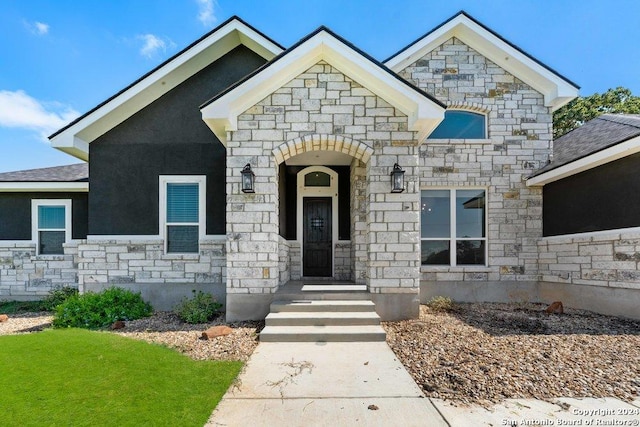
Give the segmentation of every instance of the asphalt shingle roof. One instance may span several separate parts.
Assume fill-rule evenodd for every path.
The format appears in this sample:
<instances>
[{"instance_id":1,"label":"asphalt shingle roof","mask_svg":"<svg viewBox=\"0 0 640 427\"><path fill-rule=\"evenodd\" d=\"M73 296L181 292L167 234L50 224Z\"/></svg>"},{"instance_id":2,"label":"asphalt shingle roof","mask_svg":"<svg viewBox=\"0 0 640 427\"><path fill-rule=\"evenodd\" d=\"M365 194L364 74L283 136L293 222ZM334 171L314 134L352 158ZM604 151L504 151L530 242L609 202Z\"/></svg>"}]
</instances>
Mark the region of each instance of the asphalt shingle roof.
<instances>
[{"instance_id":1,"label":"asphalt shingle roof","mask_svg":"<svg viewBox=\"0 0 640 427\"><path fill-rule=\"evenodd\" d=\"M25 170L12 172L0 173L0 182L87 182L89 175L87 163L81 163L70 165L44 168Z\"/></svg>"},{"instance_id":2,"label":"asphalt shingle roof","mask_svg":"<svg viewBox=\"0 0 640 427\"><path fill-rule=\"evenodd\" d=\"M640 115L632 114L622 115L604 114L588 122L555 140L553 150L553 160L544 167L530 176L536 176L574 161L626 141L640 135Z\"/></svg>"}]
</instances>

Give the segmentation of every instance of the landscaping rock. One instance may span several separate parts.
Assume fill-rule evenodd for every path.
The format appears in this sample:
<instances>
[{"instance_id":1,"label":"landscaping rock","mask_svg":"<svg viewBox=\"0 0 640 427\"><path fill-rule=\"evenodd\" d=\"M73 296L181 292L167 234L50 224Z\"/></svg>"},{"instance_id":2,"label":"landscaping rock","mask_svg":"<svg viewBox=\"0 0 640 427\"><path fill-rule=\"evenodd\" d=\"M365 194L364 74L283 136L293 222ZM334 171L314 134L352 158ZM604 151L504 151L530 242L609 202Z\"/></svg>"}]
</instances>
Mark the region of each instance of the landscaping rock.
<instances>
[{"instance_id":1,"label":"landscaping rock","mask_svg":"<svg viewBox=\"0 0 640 427\"><path fill-rule=\"evenodd\" d=\"M228 335L232 333L233 329L227 326L213 326L202 333L202 339L209 340L220 336L224 336Z\"/></svg>"},{"instance_id":2,"label":"landscaping rock","mask_svg":"<svg viewBox=\"0 0 640 427\"><path fill-rule=\"evenodd\" d=\"M120 320L113 323L110 328L112 330L117 330L125 328L125 322Z\"/></svg>"},{"instance_id":3,"label":"landscaping rock","mask_svg":"<svg viewBox=\"0 0 640 427\"><path fill-rule=\"evenodd\" d=\"M0 316L0 322L4 322L8 321L9 317L7 315L3 314L1 315Z\"/></svg>"},{"instance_id":4,"label":"landscaping rock","mask_svg":"<svg viewBox=\"0 0 640 427\"><path fill-rule=\"evenodd\" d=\"M563 314L564 311L562 302L560 301L555 301L545 309L546 313L550 314L554 313L559 314Z\"/></svg>"}]
</instances>

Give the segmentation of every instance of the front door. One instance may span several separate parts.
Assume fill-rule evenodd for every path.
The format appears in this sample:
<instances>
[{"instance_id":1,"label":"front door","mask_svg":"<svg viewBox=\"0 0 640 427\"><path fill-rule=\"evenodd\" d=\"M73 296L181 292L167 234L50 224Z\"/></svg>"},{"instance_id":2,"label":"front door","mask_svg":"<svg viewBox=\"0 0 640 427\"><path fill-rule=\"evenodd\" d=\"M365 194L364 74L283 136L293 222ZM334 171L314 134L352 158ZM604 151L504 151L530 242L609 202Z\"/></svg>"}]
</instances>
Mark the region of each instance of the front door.
<instances>
[{"instance_id":1,"label":"front door","mask_svg":"<svg viewBox=\"0 0 640 427\"><path fill-rule=\"evenodd\" d=\"M305 197L303 200L303 276L312 277L331 277L332 271L332 198L328 197Z\"/></svg>"}]
</instances>

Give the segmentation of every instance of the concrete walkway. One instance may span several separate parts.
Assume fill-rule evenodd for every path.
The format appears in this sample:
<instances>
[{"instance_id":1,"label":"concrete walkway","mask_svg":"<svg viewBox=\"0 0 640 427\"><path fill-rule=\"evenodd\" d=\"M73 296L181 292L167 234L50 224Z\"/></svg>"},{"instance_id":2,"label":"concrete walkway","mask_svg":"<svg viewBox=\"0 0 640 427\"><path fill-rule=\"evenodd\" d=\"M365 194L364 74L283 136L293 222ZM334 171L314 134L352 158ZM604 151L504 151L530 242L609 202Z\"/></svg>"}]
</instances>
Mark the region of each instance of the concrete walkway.
<instances>
[{"instance_id":1,"label":"concrete walkway","mask_svg":"<svg viewBox=\"0 0 640 427\"><path fill-rule=\"evenodd\" d=\"M212 415L207 426L400 426L407 427L418 426L587 425L640 425L640 398L630 404L613 398L601 399L558 399L553 403L530 399L509 400L490 408L475 406L457 406L443 400L426 398L385 342L343 343L260 343L247 364L236 385L231 387Z\"/></svg>"}]
</instances>

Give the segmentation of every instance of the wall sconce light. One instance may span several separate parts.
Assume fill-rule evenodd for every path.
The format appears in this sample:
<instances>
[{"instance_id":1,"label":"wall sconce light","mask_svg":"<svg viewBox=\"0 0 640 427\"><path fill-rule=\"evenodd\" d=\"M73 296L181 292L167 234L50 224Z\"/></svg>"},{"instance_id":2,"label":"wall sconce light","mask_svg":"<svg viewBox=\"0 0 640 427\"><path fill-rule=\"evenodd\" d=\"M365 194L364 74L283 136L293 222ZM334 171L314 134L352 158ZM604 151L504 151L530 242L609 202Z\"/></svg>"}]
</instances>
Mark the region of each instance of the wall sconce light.
<instances>
[{"instance_id":1,"label":"wall sconce light","mask_svg":"<svg viewBox=\"0 0 640 427\"><path fill-rule=\"evenodd\" d=\"M242 178L242 191L245 193L255 193L255 186L254 188L255 180L255 175L253 172L249 163L247 163L241 172Z\"/></svg>"},{"instance_id":2,"label":"wall sconce light","mask_svg":"<svg viewBox=\"0 0 640 427\"><path fill-rule=\"evenodd\" d=\"M399 165L396 162L390 175L391 175L391 193L400 193L405 190L404 185L404 177L405 171L401 169Z\"/></svg>"}]
</instances>

